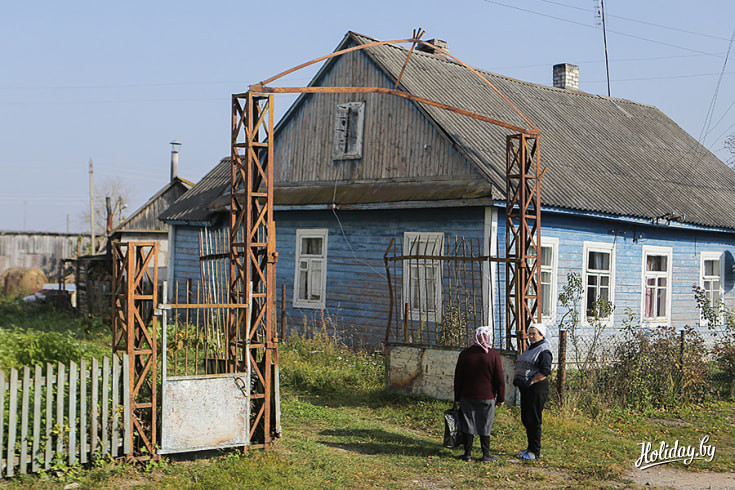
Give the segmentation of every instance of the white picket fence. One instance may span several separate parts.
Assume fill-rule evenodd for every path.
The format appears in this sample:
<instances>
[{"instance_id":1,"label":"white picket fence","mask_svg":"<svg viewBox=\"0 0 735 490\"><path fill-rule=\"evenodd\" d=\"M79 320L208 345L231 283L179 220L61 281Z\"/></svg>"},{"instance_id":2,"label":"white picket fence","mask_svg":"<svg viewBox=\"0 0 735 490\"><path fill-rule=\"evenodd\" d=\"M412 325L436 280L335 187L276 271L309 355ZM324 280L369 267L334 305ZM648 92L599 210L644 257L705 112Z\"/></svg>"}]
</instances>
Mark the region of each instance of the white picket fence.
<instances>
[{"instance_id":1,"label":"white picket fence","mask_svg":"<svg viewBox=\"0 0 735 490\"><path fill-rule=\"evenodd\" d=\"M87 463L97 454L117 457L130 453L130 381L128 355L123 354L122 360L116 356L101 360L93 359L90 367L84 359L79 364L72 362L67 366L60 363L55 367L48 363L45 370L40 366L22 368L22 379L17 369L12 368L8 375L0 369L0 477L10 477L18 473L38 472L42 469L48 470L59 464Z\"/></svg>"}]
</instances>

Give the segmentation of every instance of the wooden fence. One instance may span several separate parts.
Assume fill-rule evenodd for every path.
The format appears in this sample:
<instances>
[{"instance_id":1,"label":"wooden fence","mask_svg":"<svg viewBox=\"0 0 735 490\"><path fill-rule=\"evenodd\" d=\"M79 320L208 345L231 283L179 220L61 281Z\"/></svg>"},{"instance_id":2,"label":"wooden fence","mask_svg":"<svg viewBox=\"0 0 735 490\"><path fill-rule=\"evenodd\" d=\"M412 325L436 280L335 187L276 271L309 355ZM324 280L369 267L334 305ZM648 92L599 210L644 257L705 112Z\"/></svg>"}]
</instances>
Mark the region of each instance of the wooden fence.
<instances>
[{"instance_id":1,"label":"wooden fence","mask_svg":"<svg viewBox=\"0 0 735 490\"><path fill-rule=\"evenodd\" d=\"M50 469L58 465L70 465L89 462L96 454L117 457L130 453L131 430L130 423L130 381L128 355L123 354L122 359L116 357L91 360L91 366L84 360L78 363L47 365L45 370L40 366L22 368L22 379L18 370L13 367L8 374L0 370L0 471L0 476L4 477Z\"/></svg>"}]
</instances>

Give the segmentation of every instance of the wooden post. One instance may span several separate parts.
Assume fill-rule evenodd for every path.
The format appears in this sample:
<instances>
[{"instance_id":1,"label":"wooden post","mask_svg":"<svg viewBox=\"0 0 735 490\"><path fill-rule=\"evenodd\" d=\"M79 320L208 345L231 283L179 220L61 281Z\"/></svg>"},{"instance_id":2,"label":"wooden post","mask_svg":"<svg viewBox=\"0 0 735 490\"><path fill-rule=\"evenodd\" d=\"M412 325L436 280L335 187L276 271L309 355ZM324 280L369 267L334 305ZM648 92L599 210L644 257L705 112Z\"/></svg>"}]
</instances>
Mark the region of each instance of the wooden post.
<instances>
[{"instance_id":1,"label":"wooden post","mask_svg":"<svg viewBox=\"0 0 735 490\"><path fill-rule=\"evenodd\" d=\"M679 365L680 393L683 393L685 380L684 379L685 368L684 367L685 340L685 331L683 328L680 333L680 342L679 361Z\"/></svg>"},{"instance_id":2,"label":"wooden post","mask_svg":"<svg viewBox=\"0 0 735 490\"><path fill-rule=\"evenodd\" d=\"M287 330L286 307L286 285L282 283L281 294L281 332L280 338L285 340ZM278 337L278 332L276 332L276 337Z\"/></svg>"},{"instance_id":3,"label":"wooden post","mask_svg":"<svg viewBox=\"0 0 735 490\"><path fill-rule=\"evenodd\" d=\"M405 303L404 306L404 319L403 332L404 342L408 342L408 333L407 335L408 327L408 323L410 310L409 307L409 303Z\"/></svg>"},{"instance_id":4,"label":"wooden post","mask_svg":"<svg viewBox=\"0 0 735 490\"><path fill-rule=\"evenodd\" d=\"M567 333L566 329L560 329L559 334L559 351L558 356L557 379L557 390L561 406L563 407L564 401L566 370L566 355Z\"/></svg>"}]
</instances>

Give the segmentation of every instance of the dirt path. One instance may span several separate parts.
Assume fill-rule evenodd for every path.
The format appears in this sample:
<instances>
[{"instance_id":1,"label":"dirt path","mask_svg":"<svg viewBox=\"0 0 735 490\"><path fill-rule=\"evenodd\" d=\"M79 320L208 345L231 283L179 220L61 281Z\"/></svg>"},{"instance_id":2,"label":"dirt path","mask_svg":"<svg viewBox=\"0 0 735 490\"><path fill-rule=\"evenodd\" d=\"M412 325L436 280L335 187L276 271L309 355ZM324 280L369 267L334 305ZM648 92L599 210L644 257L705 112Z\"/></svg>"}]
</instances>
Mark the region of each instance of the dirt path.
<instances>
[{"instance_id":1,"label":"dirt path","mask_svg":"<svg viewBox=\"0 0 735 490\"><path fill-rule=\"evenodd\" d=\"M631 479L635 484L650 488L696 489L735 489L735 472L725 473L699 472L694 472L678 469L663 465L664 466L653 467L642 471L635 468L628 472L625 477Z\"/></svg>"}]
</instances>

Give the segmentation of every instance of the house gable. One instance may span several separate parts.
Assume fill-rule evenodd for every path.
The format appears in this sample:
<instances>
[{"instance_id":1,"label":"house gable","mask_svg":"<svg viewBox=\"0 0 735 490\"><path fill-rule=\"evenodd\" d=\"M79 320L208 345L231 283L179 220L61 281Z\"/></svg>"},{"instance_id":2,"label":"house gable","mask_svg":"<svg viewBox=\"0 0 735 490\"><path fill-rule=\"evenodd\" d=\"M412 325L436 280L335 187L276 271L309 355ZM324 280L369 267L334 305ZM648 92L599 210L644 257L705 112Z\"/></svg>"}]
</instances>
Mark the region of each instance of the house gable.
<instances>
[{"instance_id":1,"label":"house gable","mask_svg":"<svg viewBox=\"0 0 735 490\"><path fill-rule=\"evenodd\" d=\"M167 231L166 224L157 217L172 205L176 200L187 192L194 185L190 182L179 178L176 178L168 184L153 196L142 206L134 212L131 216L116 227L115 232L157 231Z\"/></svg>"},{"instance_id":2,"label":"house gable","mask_svg":"<svg viewBox=\"0 0 735 490\"><path fill-rule=\"evenodd\" d=\"M306 94L293 106L277 130L275 141L275 197L278 204L342 203L432 199L490 196L492 188L475 166L452 143L445 133L429 118L418 104L401 98L383 94L338 94ZM393 88L396 83L364 51L353 51L329 61L311 84L321 86L359 86ZM360 156L341 159L335 153L335 141L341 141L335 129L336 123L347 106L362 107ZM334 189L347 184L357 192L339 192ZM355 45L349 36L339 49ZM389 185L391 192L378 192Z\"/></svg>"}]
</instances>

